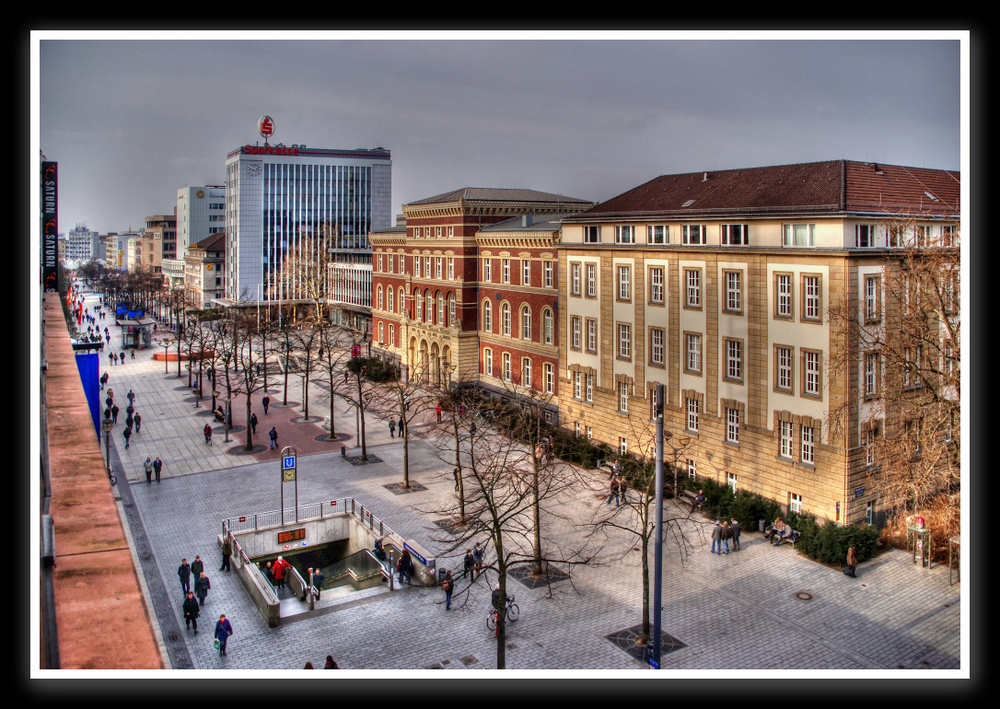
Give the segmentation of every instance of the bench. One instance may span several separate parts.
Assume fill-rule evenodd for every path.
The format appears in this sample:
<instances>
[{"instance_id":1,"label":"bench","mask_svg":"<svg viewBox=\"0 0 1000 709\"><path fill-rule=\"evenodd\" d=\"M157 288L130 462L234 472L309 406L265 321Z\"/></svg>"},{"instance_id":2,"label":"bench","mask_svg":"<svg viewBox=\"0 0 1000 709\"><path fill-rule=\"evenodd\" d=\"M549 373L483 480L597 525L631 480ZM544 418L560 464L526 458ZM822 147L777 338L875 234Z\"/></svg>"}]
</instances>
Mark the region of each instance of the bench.
<instances>
[{"instance_id":1,"label":"bench","mask_svg":"<svg viewBox=\"0 0 1000 709\"><path fill-rule=\"evenodd\" d=\"M790 543L794 547L796 542L801 536L801 532L793 529L789 535L781 539L781 541L778 546L783 543ZM768 539L768 543L775 544L771 540L774 534L772 528L769 527L765 532L765 535Z\"/></svg>"},{"instance_id":2,"label":"bench","mask_svg":"<svg viewBox=\"0 0 1000 709\"><path fill-rule=\"evenodd\" d=\"M683 490L678 498L691 506L692 510L696 509L702 506L703 502L699 502L697 498L697 493L690 490Z\"/></svg>"}]
</instances>

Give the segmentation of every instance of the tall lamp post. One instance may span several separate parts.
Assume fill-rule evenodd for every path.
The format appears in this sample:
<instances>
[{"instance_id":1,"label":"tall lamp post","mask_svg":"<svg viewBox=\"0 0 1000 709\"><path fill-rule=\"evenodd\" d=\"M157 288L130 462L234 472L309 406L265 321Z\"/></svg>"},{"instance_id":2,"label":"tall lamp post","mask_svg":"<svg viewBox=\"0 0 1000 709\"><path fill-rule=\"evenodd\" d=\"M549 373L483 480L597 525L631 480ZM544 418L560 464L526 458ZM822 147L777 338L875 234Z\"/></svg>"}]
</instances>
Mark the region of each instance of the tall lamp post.
<instances>
[{"instance_id":1,"label":"tall lamp post","mask_svg":"<svg viewBox=\"0 0 1000 709\"><path fill-rule=\"evenodd\" d=\"M165 374L169 373L168 372L168 348L173 344L173 340L168 338L157 341L160 346L164 348Z\"/></svg>"},{"instance_id":2,"label":"tall lamp post","mask_svg":"<svg viewBox=\"0 0 1000 709\"><path fill-rule=\"evenodd\" d=\"M673 484L673 497L676 499L678 492L677 462L678 454L683 450L685 450L692 440L688 437L680 437L677 442L681 445L678 447L668 444L673 453L673 475L674 479ZM670 432L665 432L663 438L664 442L671 440L674 435Z\"/></svg>"}]
</instances>

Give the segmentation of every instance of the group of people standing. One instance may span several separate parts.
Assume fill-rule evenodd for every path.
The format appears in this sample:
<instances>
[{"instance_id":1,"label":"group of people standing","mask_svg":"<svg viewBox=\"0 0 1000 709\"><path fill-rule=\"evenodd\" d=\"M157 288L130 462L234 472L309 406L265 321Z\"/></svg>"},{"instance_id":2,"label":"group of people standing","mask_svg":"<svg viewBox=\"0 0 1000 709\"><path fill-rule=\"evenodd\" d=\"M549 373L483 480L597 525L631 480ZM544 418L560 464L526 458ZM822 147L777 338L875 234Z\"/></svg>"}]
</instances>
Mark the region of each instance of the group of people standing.
<instances>
[{"instance_id":1,"label":"group of people standing","mask_svg":"<svg viewBox=\"0 0 1000 709\"><path fill-rule=\"evenodd\" d=\"M730 543L732 543L733 551L740 551L740 536L741 532L738 520L732 518L730 523L725 521L721 522L717 520L712 532L712 541L711 552L718 554L728 554L730 550Z\"/></svg>"}]
</instances>

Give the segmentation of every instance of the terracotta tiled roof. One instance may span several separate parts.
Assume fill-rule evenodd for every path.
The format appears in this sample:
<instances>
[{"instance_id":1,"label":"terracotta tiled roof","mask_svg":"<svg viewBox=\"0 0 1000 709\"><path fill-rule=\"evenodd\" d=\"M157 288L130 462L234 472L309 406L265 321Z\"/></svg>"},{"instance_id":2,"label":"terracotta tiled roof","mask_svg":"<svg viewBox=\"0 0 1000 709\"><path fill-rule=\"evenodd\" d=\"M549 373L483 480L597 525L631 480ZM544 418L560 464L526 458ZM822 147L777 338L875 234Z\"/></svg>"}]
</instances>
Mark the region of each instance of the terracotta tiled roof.
<instances>
[{"instance_id":1,"label":"terracotta tiled roof","mask_svg":"<svg viewBox=\"0 0 1000 709\"><path fill-rule=\"evenodd\" d=\"M421 205L454 202L461 200L474 201L521 202L527 201L534 202L546 202L570 204L587 203L587 201L575 198L528 189L506 188L484 188L466 187L409 203L411 205Z\"/></svg>"},{"instance_id":2,"label":"terracotta tiled roof","mask_svg":"<svg viewBox=\"0 0 1000 709\"><path fill-rule=\"evenodd\" d=\"M946 171L837 160L832 161L659 176L566 221L632 216L659 215L672 218L698 217L712 215L761 215L867 212L957 214L960 210L960 173Z\"/></svg>"}]
</instances>

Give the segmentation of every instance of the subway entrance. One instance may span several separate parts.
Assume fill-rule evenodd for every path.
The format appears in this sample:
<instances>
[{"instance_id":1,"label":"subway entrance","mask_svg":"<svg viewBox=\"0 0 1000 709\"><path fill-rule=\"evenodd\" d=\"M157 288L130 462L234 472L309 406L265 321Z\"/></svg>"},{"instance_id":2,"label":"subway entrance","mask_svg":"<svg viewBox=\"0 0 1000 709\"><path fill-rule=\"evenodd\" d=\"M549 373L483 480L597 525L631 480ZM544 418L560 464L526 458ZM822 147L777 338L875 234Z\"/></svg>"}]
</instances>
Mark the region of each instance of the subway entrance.
<instances>
[{"instance_id":1,"label":"subway entrance","mask_svg":"<svg viewBox=\"0 0 1000 709\"><path fill-rule=\"evenodd\" d=\"M417 541L402 538L353 497L299 506L295 509L238 516L222 520L222 533L216 538L220 547L227 539L230 543L232 568L269 626L279 626L282 618L336 609L344 604L372 600L385 593L404 591L410 585L437 584L435 562ZM405 551L414 562L411 582L400 585L394 577L395 563ZM323 574L319 587L314 586L316 568Z\"/></svg>"}]
</instances>

